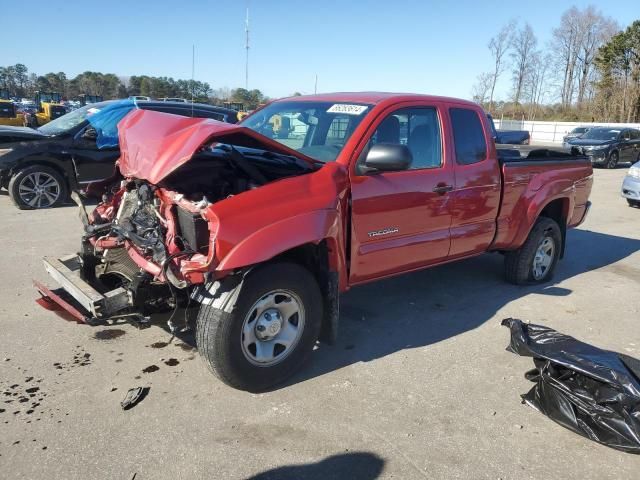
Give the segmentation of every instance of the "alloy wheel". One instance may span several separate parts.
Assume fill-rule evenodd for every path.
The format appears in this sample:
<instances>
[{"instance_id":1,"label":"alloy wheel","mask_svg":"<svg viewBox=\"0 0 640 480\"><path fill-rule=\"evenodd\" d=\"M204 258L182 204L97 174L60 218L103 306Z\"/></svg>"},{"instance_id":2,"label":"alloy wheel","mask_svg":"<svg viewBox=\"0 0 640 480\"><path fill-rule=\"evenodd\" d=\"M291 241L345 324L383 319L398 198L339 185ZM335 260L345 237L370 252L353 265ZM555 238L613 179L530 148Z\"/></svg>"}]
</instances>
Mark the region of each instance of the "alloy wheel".
<instances>
[{"instance_id":1,"label":"alloy wheel","mask_svg":"<svg viewBox=\"0 0 640 480\"><path fill-rule=\"evenodd\" d=\"M25 176L20 182L18 188L18 192L21 200L27 205L34 208L46 208L52 206L58 199L61 193L61 187L57 179L48 173L36 171Z\"/></svg>"}]
</instances>

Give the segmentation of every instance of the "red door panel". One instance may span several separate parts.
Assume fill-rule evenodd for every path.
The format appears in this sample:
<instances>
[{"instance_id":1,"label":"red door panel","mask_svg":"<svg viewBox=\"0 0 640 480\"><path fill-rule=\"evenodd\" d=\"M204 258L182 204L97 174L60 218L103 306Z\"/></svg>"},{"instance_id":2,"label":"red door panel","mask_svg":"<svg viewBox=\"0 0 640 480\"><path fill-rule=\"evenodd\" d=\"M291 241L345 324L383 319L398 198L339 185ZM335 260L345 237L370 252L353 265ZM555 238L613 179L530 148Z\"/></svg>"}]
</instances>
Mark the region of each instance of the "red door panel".
<instances>
[{"instance_id":1,"label":"red door panel","mask_svg":"<svg viewBox=\"0 0 640 480\"><path fill-rule=\"evenodd\" d=\"M351 206L352 214L350 283L354 284L445 261L449 254L451 213L450 209L451 197L448 189L437 188L445 186L453 188L453 168L450 159L449 140L441 105L431 103L397 106L382 113L372 124L370 138L364 138L372 143L399 143L407 146L412 152L414 160L410 170L363 175L357 175L357 169L352 169L351 186Z\"/></svg>"},{"instance_id":2,"label":"red door panel","mask_svg":"<svg viewBox=\"0 0 640 480\"><path fill-rule=\"evenodd\" d=\"M454 178L450 169L411 171L382 174L373 176L359 177L352 182L352 246L351 283L356 283L377 277L384 276L444 260L448 256L450 243L449 229L451 221L450 196L434 193L433 189L440 184L451 184Z\"/></svg>"},{"instance_id":3,"label":"red door panel","mask_svg":"<svg viewBox=\"0 0 640 480\"><path fill-rule=\"evenodd\" d=\"M464 109L466 114L474 112L478 131L475 140L480 139L484 145L483 159L469 164L468 151L470 141L465 142L463 136L474 136L469 132L473 126L451 118L452 131L454 138L454 150L456 144L460 144L460 152L455 151L455 187L452 193L451 216L452 216L450 257L459 257L484 252L492 242L496 231L496 220L500 206L501 188L501 174L494 143L491 139L491 131L487 119L482 110L472 111Z\"/></svg>"}]
</instances>

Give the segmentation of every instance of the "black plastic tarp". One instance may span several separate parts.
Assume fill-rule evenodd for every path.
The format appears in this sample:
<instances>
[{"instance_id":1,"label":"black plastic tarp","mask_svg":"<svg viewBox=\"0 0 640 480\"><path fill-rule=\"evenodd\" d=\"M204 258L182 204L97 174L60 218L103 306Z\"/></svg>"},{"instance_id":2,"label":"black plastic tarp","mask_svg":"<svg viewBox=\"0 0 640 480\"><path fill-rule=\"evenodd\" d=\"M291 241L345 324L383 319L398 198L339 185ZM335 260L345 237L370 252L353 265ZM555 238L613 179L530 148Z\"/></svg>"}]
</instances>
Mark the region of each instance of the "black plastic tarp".
<instances>
[{"instance_id":1,"label":"black plastic tarp","mask_svg":"<svg viewBox=\"0 0 640 480\"><path fill-rule=\"evenodd\" d=\"M524 402L566 428L597 442L625 452L640 454L640 369L638 360L610 351L603 350L541 325L527 324L517 319L509 318L502 321L502 325L510 327L511 339L507 350L522 356L533 356L535 368L524 375L535 384L532 389L521 397Z\"/></svg>"}]
</instances>

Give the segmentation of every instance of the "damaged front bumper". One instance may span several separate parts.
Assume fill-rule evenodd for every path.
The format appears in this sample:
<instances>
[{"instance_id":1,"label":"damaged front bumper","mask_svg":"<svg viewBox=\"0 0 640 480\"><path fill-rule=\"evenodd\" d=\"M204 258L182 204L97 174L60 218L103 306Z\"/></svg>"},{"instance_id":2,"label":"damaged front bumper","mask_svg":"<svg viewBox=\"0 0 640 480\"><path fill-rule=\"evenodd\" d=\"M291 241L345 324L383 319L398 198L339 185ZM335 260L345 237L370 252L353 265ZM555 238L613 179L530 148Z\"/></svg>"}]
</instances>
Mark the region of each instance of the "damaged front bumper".
<instances>
[{"instance_id":1,"label":"damaged front bumper","mask_svg":"<svg viewBox=\"0 0 640 480\"><path fill-rule=\"evenodd\" d=\"M97 290L81 277L82 263L79 255L71 255L60 258L45 257L43 261L45 268L51 277L59 284L60 288L52 290L39 282L34 281L35 286L42 296L37 303L50 310L65 311L78 322L90 324L100 324L116 317L128 317L144 322L146 318L139 314L133 314L126 311L133 306L133 300L130 292L121 287L102 293Z\"/></svg>"}]
</instances>

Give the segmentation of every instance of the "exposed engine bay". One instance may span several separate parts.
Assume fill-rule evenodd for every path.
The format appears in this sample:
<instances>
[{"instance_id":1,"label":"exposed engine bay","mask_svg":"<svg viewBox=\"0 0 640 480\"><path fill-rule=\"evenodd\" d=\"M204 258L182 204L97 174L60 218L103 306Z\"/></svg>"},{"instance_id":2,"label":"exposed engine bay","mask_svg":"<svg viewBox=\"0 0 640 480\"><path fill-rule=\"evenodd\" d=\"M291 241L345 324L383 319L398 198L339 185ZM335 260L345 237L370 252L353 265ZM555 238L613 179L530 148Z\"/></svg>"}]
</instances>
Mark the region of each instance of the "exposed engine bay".
<instances>
[{"instance_id":1,"label":"exposed engine bay","mask_svg":"<svg viewBox=\"0 0 640 480\"><path fill-rule=\"evenodd\" d=\"M128 305L138 310L154 306L176 307L181 298L188 299L191 285L203 282L203 273L194 273L191 277L181 273L178 263L195 259L202 264L211 261L212 233L205 215L208 206L280 179L313 171L312 167L291 157L262 150L218 145L201 149L190 161L181 166L156 185L137 179L123 179L106 194L90 215L85 213L85 229L80 256L82 278L104 295L117 288L126 290L129 298Z\"/></svg>"},{"instance_id":2,"label":"exposed engine bay","mask_svg":"<svg viewBox=\"0 0 640 480\"><path fill-rule=\"evenodd\" d=\"M125 182L115 217L111 219L94 215L94 223L101 224L111 221L111 230L106 234L122 240L129 240L156 263L161 264L168 258L165 244L168 222L167 214L175 217L178 227L175 237L181 250L188 252L206 254L208 236L207 225L200 212L209 205L267 184L276 180L301 174L311 170L308 166L290 157L265 151L249 149L238 149L224 144L212 148L206 148L199 152L188 162L167 177L157 187L140 180ZM167 208L166 200L171 198L176 208ZM99 227L100 232L104 232L104 227Z\"/></svg>"}]
</instances>

